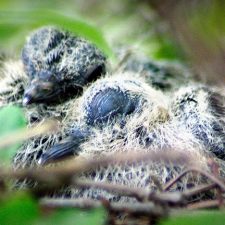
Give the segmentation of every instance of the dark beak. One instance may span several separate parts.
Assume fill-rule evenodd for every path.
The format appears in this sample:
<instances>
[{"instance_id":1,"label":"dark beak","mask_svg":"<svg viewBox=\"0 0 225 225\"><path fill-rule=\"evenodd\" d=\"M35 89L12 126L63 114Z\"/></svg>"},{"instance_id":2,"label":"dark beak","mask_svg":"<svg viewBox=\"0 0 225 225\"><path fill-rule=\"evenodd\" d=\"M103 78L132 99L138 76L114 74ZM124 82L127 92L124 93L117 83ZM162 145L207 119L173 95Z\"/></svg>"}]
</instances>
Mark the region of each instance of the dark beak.
<instances>
[{"instance_id":1,"label":"dark beak","mask_svg":"<svg viewBox=\"0 0 225 225\"><path fill-rule=\"evenodd\" d=\"M78 143L71 140L68 140L68 141L61 143L57 144L42 154L39 160L38 159L38 164L43 165L47 164L51 162L58 161L67 158L67 157L77 155L80 150L79 145L80 144L78 141Z\"/></svg>"},{"instance_id":2,"label":"dark beak","mask_svg":"<svg viewBox=\"0 0 225 225\"><path fill-rule=\"evenodd\" d=\"M47 82L40 80L36 79L31 82L29 87L26 89L23 100L23 106L26 106L32 103L37 102L45 102L49 100L55 96L56 95L57 95L59 90L57 90L57 84L53 84L52 82Z\"/></svg>"},{"instance_id":3,"label":"dark beak","mask_svg":"<svg viewBox=\"0 0 225 225\"><path fill-rule=\"evenodd\" d=\"M32 101L32 97L26 94L25 94L22 102L23 106L25 106L29 105Z\"/></svg>"},{"instance_id":4,"label":"dark beak","mask_svg":"<svg viewBox=\"0 0 225 225\"><path fill-rule=\"evenodd\" d=\"M89 139L92 133L92 131L88 127L84 129L85 128L78 127L74 127L72 132L71 135L60 143L55 145L51 148L42 154L38 162L41 166L42 165L55 161L64 159L67 157L71 156L78 155L80 150L80 145L84 142Z\"/></svg>"}]
</instances>

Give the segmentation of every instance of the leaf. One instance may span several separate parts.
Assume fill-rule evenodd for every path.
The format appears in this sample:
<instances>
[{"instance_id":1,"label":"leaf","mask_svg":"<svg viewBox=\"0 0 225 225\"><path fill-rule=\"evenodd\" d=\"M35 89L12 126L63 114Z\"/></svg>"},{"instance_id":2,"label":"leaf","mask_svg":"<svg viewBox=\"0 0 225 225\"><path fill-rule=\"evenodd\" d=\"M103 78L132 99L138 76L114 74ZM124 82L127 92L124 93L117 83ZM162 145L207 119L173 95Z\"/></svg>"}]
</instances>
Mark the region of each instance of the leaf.
<instances>
[{"instance_id":1,"label":"leaf","mask_svg":"<svg viewBox=\"0 0 225 225\"><path fill-rule=\"evenodd\" d=\"M0 207L0 224L3 225L19 225L17 224L25 225L29 225L33 224L32 221L36 220L38 216L39 213L38 206L37 202L33 199L27 194L23 193L17 193L13 192L13 194L11 197L7 196L1 204Z\"/></svg>"},{"instance_id":2,"label":"leaf","mask_svg":"<svg viewBox=\"0 0 225 225\"><path fill-rule=\"evenodd\" d=\"M112 50L109 46L104 38L102 33L101 33L99 28L95 27L80 19L67 16L57 12L49 10L33 10L31 11L0 11L0 33L2 34L4 31L6 26L13 27L16 31L16 28L21 31L23 29L28 29L26 28L33 29L45 25L56 25L68 30L77 35L84 37L92 42L98 47L109 57L114 58L114 54ZM4 39L8 34L8 38L13 32L8 32L8 31L4 33ZM0 39L1 41L1 36Z\"/></svg>"},{"instance_id":3,"label":"leaf","mask_svg":"<svg viewBox=\"0 0 225 225\"><path fill-rule=\"evenodd\" d=\"M105 219L105 211L103 208L99 208L92 210L87 211L79 209L58 209L44 211L45 209L40 210L40 208L37 200L33 199L28 193L22 192L12 192L11 195L7 195L1 196L0 201L0 225L19 225L17 224L25 225L53 225L51 224L58 225L62 225L60 224L67 225L100 225L104 223Z\"/></svg>"},{"instance_id":4,"label":"leaf","mask_svg":"<svg viewBox=\"0 0 225 225\"><path fill-rule=\"evenodd\" d=\"M221 225L224 223L225 219L225 213L224 211L208 210L209 211L191 212L180 215L177 215L169 218L169 219L164 221L159 224L162 225Z\"/></svg>"},{"instance_id":5,"label":"leaf","mask_svg":"<svg viewBox=\"0 0 225 225\"><path fill-rule=\"evenodd\" d=\"M50 216L43 219L37 221L36 225L42 224L43 225L53 225L51 224L58 225L62 225L60 224L67 225L89 225L87 224L94 225L100 225L104 223L105 217L105 211L101 208L100 208L92 210L86 211L79 209L63 209L59 210L55 213L54 213Z\"/></svg>"},{"instance_id":6,"label":"leaf","mask_svg":"<svg viewBox=\"0 0 225 225\"><path fill-rule=\"evenodd\" d=\"M148 55L152 58L156 60L183 60L184 58L184 56L182 50L178 48L178 47L169 37L165 35L164 37L159 37L151 38L147 43L143 43L145 44L145 49L147 49Z\"/></svg>"},{"instance_id":7,"label":"leaf","mask_svg":"<svg viewBox=\"0 0 225 225\"><path fill-rule=\"evenodd\" d=\"M0 138L4 138L4 135L6 135L20 128L22 128L26 126L26 119L25 119L23 111L18 107L14 106L9 106L2 108L0 111ZM1 149L0 152L0 162L4 162L6 164L10 164L12 158L15 154L19 146L19 144L18 144L5 149Z\"/></svg>"}]
</instances>

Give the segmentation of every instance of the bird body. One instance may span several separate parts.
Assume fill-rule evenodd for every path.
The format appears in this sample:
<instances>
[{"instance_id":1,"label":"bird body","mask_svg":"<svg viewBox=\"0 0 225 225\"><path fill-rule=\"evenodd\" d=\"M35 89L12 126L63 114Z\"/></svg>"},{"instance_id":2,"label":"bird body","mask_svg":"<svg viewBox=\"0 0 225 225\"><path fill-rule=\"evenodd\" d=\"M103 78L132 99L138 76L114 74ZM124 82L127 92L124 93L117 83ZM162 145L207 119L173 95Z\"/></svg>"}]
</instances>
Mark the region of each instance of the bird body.
<instances>
[{"instance_id":1,"label":"bird body","mask_svg":"<svg viewBox=\"0 0 225 225\"><path fill-rule=\"evenodd\" d=\"M171 110L176 120L185 125L186 129L189 129L194 136L200 141L207 150L214 153L218 158L225 159L225 97L221 93L214 89L203 85L195 85L193 86L180 88L180 90L175 93L173 100L171 104Z\"/></svg>"},{"instance_id":2,"label":"bird body","mask_svg":"<svg viewBox=\"0 0 225 225\"><path fill-rule=\"evenodd\" d=\"M152 152L178 154L186 154L193 157L199 166L210 171L207 161L207 157L212 157L220 163L224 164L224 94L220 93L215 89L201 85L192 84L187 87L179 87L183 84L179 81L175 88L171 85L177 76L173 74L168 78L164 69L162 73L158 71L155 64L151 66L150 80L143 76L142 61L138 63L138 71L131 69L123 69L128 72L108 74L104 77L100 77L95 73L98 66L103 68L105 64L105 58L97 48L82 39L72 36L66 32L50 27L44 27L32 33L23 50L22 57L25 73L20 63L16 63L10 69L7 62L2 73L7 75L1 85L6 86L4 90L0 92L0 106L16 103L22 104L23 93L25 88L24 100L29 94L32 99L25 103L45 103L52 102L55 97L62 100L53 105L49 104L34 104L25 110L26 115L29 125L39 122L43 122L48 118L60 118L62 125L62 129L56 133L35 138L24 143L14 158L14 168L30 167L48 163L70 156L97 159L102 156L112 156L116 153L125 152L129 154L135 153ZM156 177L162 185L176 176L184 169L186 165L175 165L163 162L154 162L148 161L122 165L110 165L98 168L93 171L82 174L80 178L89 178L96 181L105 181L115 184L122 184L132 187L142 187L147 189L156 190L157 186L152 177ZM79 189L68 186L61 194L71 198L84 197L98 199L103 196L111 201L131 201L132 199L119 196L101 190L91 189ZM182 190L202 182L202 179L189 176L177 184L174 188ZM78 97L69 90L76 88L81 85L84 90L82 96ZM92 80L93 70L98 80L87 86ZM62 101L67 94L71 94L69 101ZM26 181L20 183L20 186L27 185Z\"/></svg>"},{"instance_id":3,"label":"bird body","mask_svg":"<svg viewBox=\"0 0 225 225\"><path fill-rule=\"evenodd\" d=\"M198 99L198 105L193 106L193 111L203 120L208 119L206 114L207 108L204 109L204 104L209 104L207 96L211 91L192 86L185 88L181 88L170 101L162 92L153 89L140 80L132 78L131 73L127 76L119 73L118 77L102 78L90 86L79 100L79 104L72 110L79 110L78 117L71 129L71 134L75 126L76 131L86 126L92 131L80 143L78 154L83 158L92 159L104 156L112 156L116 153L126 152L130 154L140 152L152 152L178 154L186 154L196 160L199 166L205 170L209 170L207 163L207 157L214 154L213 150L210 146L204 145L207 139L214 138L210 132L205 140L199 138L200 133L205 131L205 127L198 126L201 121L193 120L193 124L189 124L189 120L182 120L181 117L188 117L193 115L188 111L178 110L182 104L189 108L189 100L184 97L191 93L205 91L200 102L199 95L194 96ZM115 184L123 184L132 187L140 187L156 189L153 177L157 177L162 184L173 178L180 173L185 166L181 166L166 164L162 162L144 162L134 163L126 165L111 165L99 168L89 173L84 174L82 177L97 181L105 181ZM110 194L99 190L91 189L81 189L69 188L66 193L74 198L83 197L98 199L103 195L111 201L130 201L131 199ZM46 151L41 157L41 162L45 163L52 160L59 159L71 142L71 138L68 143L63 142L64 148L53 147ZM125 102L118 101L118 105L113 104L114 109L109 102L115 100L108 97L107 92L121 96L121 91L129 99ZM179 184L176 188L186 189L188 186L200 183L201 179L193 181L193 177L189 177L184 181ZM132 112L126 110L127 107L134 98L136 102L135 107ZM220 137L221 143L217 142L215 146L223 145L224 133L220 133ZM109 104L110 112L100 109L105 106L108 109ZM209 132L213 129L209 123L207 128ZM200 114L196 111L198 107L203 110ZM72 150L77 154L77 146ZM196 126L199 133L195 134ZM121 105L124 110L119 110ZM60 157L54 158L59 153ZM100 104L95 103L96 99ZM209 114L212 120L213 115ZM177 104L179 98L181 102ZM195 124L195 128L190 126ZM103 110L106 114L102 114Z\"/></svg>"},{"instance_id":4,"label":"bird body","mask_svg":"<svg viewBox=\"0 0 225 225\"><path fill-rule=\"evenodd\" d=\"M121 66L120 70L125 71L123 72L129 71L135 73L133 74L138 74L139 77L143 77L146 83L155 88L163 91L164 92L172 92L177 90L181 86L185 84L190 84L198 80L197 79L191 69L186 66L181 64L182 63L167 61L159 61L152 60L145 56L139 53L130 53L130 54L125 61Z\"/></svg>"},{"instance_id":5,"label":"bird body","mask_svg":"<svg viewBox=\"0 0 225 225\"><path fill-rule=\"evenodd\" d=\"M74 91L78 90L88 83L98 78L105 70L105 62L106 58L102 52L92 44L81 38L74 36L68 32L65 32L55 27L44 27L35 31L29 36L25 45L22 51L22 59L26 72L30 79L30 84L25 92L24 99L24 104L29 104L33 102L52 102L55 98L59 100L69 94L74 94Z\"/></svg>"}]
</instances>

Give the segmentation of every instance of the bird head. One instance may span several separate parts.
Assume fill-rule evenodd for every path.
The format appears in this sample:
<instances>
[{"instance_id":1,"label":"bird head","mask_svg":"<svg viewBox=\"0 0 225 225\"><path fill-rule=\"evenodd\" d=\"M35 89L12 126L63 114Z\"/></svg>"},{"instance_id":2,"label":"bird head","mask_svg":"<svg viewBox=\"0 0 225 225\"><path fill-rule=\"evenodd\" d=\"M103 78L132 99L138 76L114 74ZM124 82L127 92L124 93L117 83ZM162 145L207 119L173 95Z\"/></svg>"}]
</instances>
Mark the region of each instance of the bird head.
<instances>
[{"instance_id":1,"label":"bird head","mask_svg":"<svg viewBox=\"0 0 225 225\"><path fill-rule=\"evenodd\" d=\"M23 105L25 106L34 103L48 102L57 97L62 89L62 85L60 85L60 83L53 75L46 71L47 72L42 72L37 76L31 80L30 84L25 91L23 99Z\"/></svg>"}]
</instances>

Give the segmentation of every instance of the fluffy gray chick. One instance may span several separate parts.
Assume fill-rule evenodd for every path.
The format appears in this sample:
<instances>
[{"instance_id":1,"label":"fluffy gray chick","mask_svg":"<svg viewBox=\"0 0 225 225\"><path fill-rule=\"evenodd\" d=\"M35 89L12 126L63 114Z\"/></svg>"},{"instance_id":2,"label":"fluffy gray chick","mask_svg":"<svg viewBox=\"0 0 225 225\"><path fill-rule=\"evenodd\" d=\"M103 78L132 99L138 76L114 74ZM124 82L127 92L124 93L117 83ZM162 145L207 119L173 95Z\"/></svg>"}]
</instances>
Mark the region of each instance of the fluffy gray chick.
<instances>
[{"instance_id":1,"label":"fluffy gray chick","mask_svg":"<svg viewBox=\"0 0 225 225\"><path fill-rule=\"evenodd\" d=\"M186 127L186 129L190 130L194 137L198 139L203 145L205 149L215 154L219 159L225 160L225 97L223 93L211 87L202 85L194 85L185 87L179 89L175 94L171 104L171 111L177 121Z\"/></svg>"},{"instance_id":2,"label":"fluffy gray chick","mask_svg":"<svg viewBox=\"0 0 225 225\"><path fill-rule=\"evenodd\" d=\"M220 156L212 154L219 146L223 145L224 132L220 129L221 132L216 133L211 124L212 121L221 125L223 111L223 107L220 112L221 102L212 101L212 95L209 87L207 90L193 86L186 88L181 88L175 95L172 101L160 91L155 90L140 79L136 79L129 73L100 79L92 84L83 94L81 98L71 102L69 109L68 117L64 124L66 132L60 141L52 138L47 139L49 144L42 144L42 140L37 140L38 146L42 148L38 155L36 149L25 148L22 159L16 161L20 164L32 160L41 164L45 164L71 156L79 155L81 158L94 159L104 156L112 156L116 153L126 152L130 154L148 152L159 152L163 157L164 152L175 154L184 154L195 160L196 164L205 170L209 170L207 162L208 154L215 159ZM101 167L93 171L82 174L80 178L86 178L98 181L105 181L115 184L122 184L131 187L141 187L152 190L156 190L156 186L152 177L155 177L163 184L175 177L186 168L186 165L176 165L159 161L160 162L154 162L148 161L122 165L118 164ZM101 190L91 189L79 189L72 187L66 187L60 195L73 198L87 198L98 199L103 196L111 201L129 201L132 199L124 199L123 197L105 192ZM176 185L173 190L177 189L181 190L186 189L191 186L205 182L205 180L199 178L187 177ZM211 136L213 138L214 146L205 144ZM207 127L202 126L202 121L207 121ZM222 101L222 97L218 96L218 101ZM206 136L200 136L207 131ZM218 134L221 139L216 139ZM29 157L29 153L33 158Z\"/></svg>"},{"instance_id":3,"label":"fluffy gray chick","mask_svg":"<svg viewBox=\"0 0 225 225\"><path fill-rule=\"evenodd\" d=\"M91 86L82 96L83 102L80 107L83 126L79 128L77 125L72 130L70 138L55 146L41 156L40 162L43 163L57 159L63 158L63 156L72 155L78 151L81 144L89 139L92 135L91 128L98 128L100 133L107 127L113 131L116 123L121 130L119 138L124 137L125 142L128 140L127 133L133 133L132 138L139 140L139 143L148 148L152 146L163 148L171 148L173 144L177 144L180 141L185 144L185 148L189 142L198 144L208 151L214 153L218 158L225 159L225 153L224 116L225 116L224 97L210 87L194 85L185 88L181 88L175 94L168 109L161 99L163 95L155 90L145 86L145 84L135 79L128 79L124 78L119 81L115 78L113 79L102 79ZM137 117L140 122L138 125L131 121ZM183 132L188 133L186 139L180 136ZM148 118L140 118L146 114ZM168 141L176 139L175 143ZM145 125L147 120L151 121ZM124 130L129 130L123 134ZM115 134L113 139L117 139Z\"/></svg>"},{"instance_id":4,"label":"fluffy gray chick","mask_svg":"<svg viewBox=\"0 0 225 225\"><path fill-rule=\"evenodd\" d=\"M29 37L22 51L22 59L26 72L30 79L30 85L26 88L23 100L23 104L26 105L39 102L52 103L74 95L81 91L83 86L92 81L98 78L101 74L105 72L105 62L106 58L102 52L92 44L81 38L74 36L68 32L62 31L54 27L43 27L33 32Z\"/></svg>"},{"instance_id":5,"label":"fluffy gray chick","mask_svg":"<svg viewBox=\"0 0 225 225\"><path fill-rule=\"evenodd\" d=\"M83 158L94 159L104 156L112 156L117 153L126 152L130 154L148 152L158 152L162 154L170 152L172 155L176 153L182 154L186 154L196 159L201 166L207 169L204 154L202 150L202 143L193 135L191 131L184 126L173 116L173 112L169 113L168 98L161 92L154 89L139 79L134 79L129 75L122 74L114 77L100 79L88 88L80 99L79 104L74 107L75 113L78 117L71 118L71 123L70 134L60 142L54 145L42 153L39 159L39 164L45 164L71 156L78 155ZM156 177L163 184L176 176L184 169L183 166L175 166L166 162L139 162L122 165L117 164L99 168L93 171L81 175L81 178L86 178L97 181L106 181L113 184L122 184L131 187L141 187L153 190L157 189L152 176ZM101 190L91 189L78 189L69 187L64 193L73 198L78 198L82 197L87 198L98 199L103 196L111 201L129 201L132 199L125 199L120 196L110 194ZM191 183L196 181L187 179L183 183L179 184L181 189L186 189Z\"/></svg>"},{"instance_id":6,"label":"fluffy gray chick","mask_svg":"<svg viewBox=\"0 0 225 225\"><path fill-rule=\"evenodd\" d=\"M136 74L139 74L139 76L144 78L146 83L157 89L159 89L165 92L170 92L176 90L184 84L191 83L196 80L196 78L192 71L183 65L177 62L165 61L158 62L151 59L144 55L136 53L132 53L123 64L121 67L122 71L130 71Z\"/></svg>"}]
</instances>

